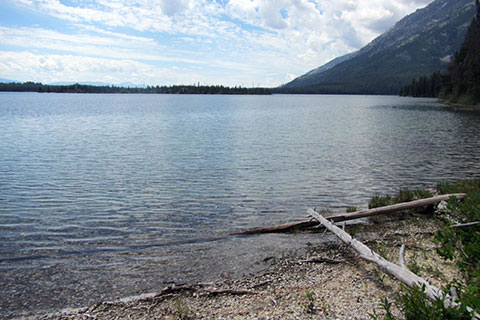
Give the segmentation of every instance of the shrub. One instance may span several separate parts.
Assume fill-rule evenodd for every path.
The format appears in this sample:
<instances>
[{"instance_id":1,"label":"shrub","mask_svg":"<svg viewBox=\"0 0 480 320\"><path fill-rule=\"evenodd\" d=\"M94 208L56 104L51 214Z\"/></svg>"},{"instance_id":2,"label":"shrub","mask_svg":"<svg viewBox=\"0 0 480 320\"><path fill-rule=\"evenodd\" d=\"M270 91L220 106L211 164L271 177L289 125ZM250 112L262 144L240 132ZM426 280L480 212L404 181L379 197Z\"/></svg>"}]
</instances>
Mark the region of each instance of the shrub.
<instances>
[{"instance_id":1,"label":"shrub","mask_svg":"<svg viewBox=\"0 0 480 320\"><path fill-rule=\"evenodd\" d=\"M467 311L466 306L473 308L476 312L480 312L480 225L463 228L450 228L451 223L447 223L447 225L436 233L435 238L438 253L446 260L454 260L462 274L464 279L452 281L443 291L448 293L453 286L456 290L460 306L445 308L443 300L430 301L422 288L418 287L403 289L397 300L406 319L432 320L441 319L472 319L471 314ZM480 221L480 178L471 180L460 180L454 183L441 183L436 187L440 193L467 193L467 198L463 201L453 198L448 201L448 209L454 219L463 223ZM372 198L373 206L387 202L408 201L431 196L431 192L401 190L398 196L391 199L378 196ZM382 305L384 312L380 315L375 312L370 316L374 319L394 319L390 311L392 305L384 301ZM409 268L418 269L410 264Z\"/></svg>"},{"instance_id":2,"label":"shrub","mask_svg":"<svg viewBox=\"0 0 480 320\"><path fill-rule=\"evenodd\" d=\"M379 207L381 207L393 204L392 199L390 195L383 195L375 194L369 202L368 206L370 210L371 209Z\"/></svg>"},{"instance_id":3,"label":"shrub","mask_svg":"<svg viewBox=\"0 0 480 320\"><path fill-rule=\"evenodd\" d=\"M369 207L370 209L399 203L412 201L431 197L434 195L430 191L418 189L419 190L400 189L397 195L393 197L389 195L383 195L375 194L369 202Z\"/></svg>"},{"instance_id":4,"label":"shrub","mask_svg":"<svg viewBox=\"0 0 480 320\"><path fill-rule=\"evenodd\" d=\"M445 308L443 300L438 299L434 301L431 301L424 292L425 287L414 286L413 288L404 289L404 292L399 297L399 301L402 306L402 310L407 320L431 320L466 319L464 320L471 319L471 316L464 306L458 307L451 307Z\"/></svg>"}]
</instances>

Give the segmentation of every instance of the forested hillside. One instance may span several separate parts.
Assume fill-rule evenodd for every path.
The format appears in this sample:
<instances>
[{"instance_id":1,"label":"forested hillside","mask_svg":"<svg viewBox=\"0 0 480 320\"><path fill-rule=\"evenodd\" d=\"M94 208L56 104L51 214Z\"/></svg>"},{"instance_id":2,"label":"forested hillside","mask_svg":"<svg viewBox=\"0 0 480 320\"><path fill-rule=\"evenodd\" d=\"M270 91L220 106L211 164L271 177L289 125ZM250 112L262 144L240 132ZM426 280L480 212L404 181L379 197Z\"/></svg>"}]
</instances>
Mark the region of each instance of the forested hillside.
<instances>
[{"instance_id":1,"label":"forested hillside","mask_svg":"<svg viewBox=\"0 0 480 320\"><path fill-rule=\"evenodd\" d=\"M480 103L480 1L476 0L477 12L469 27L463 43L459 51L455 54L455 58L449 66L447 72L443 74L435 73L429 76L424 76L401 89L400 95L419 97L441 97L453 103L468 104L476 104Z\"/></svg>"},{"instance_id":2,"label":"forested hillside","mask_svg":"<svg viewBox=\"0 0 480 320\"><path fill-rule=\"evenodd\" d=\"M441 93L442 97L446 98L450 101L465 104L471 104L480 103L480 1L476 0L477 9L477 13L469 28L463 44L461 48L456 54L454 62L449 66L444 85Z\"/></svg>"},{"instance_id":3,"label":"forested hillside","mask_svg":"<svg viewBox=\"0 0 480 320\"><path fill-rule=\"evenodd\" d=\"M340 93L375 94L398 94L401 87L409 83L413 79L436 72L446 70L449 63L462 43L472 18L475 14L474 0L435 0L429 5L404 18L389 30L358 51L327 64L328 68L317 68L275 90L282 93Z\"/></svg>"}]
</instances>

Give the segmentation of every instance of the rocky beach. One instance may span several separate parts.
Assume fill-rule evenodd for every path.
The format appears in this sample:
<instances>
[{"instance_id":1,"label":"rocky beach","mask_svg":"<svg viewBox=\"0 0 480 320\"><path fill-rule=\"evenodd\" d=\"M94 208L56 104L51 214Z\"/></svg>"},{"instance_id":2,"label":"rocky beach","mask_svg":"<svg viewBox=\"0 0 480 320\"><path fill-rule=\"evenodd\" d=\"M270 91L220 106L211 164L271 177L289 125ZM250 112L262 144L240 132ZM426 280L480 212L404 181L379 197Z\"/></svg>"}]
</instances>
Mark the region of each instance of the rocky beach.
<instances>
[{"instance_id":1,"label":"rocky beach","mask_svg":"<svg viewBox=\"0 0 480 320\"><path fill-rule=\"evenodd\" d=\"M351 248L339 242L332 242L320 247L312 247L307 250L307 254L299 256L292 252L286 257L273 257L272 267L260 274L254 274L240 279L214 281L210 283L184 284L173 284L154 293L122 300L101 302L81 309L65 311L42 317L43 320L86 319L369 319L374 312L382 313L381 305L385 298L393 302L403 287L398 281L385 274L374 265L357 257ZM373 218L367 223L347 225L345 230L383 256L396 264L401 244L406 244L405 262L409 268L413 268L432 284L439 286L458 275L454 263L445 261L436 254L433 239L434 233L444 223L433 214L403 212ZM397 317L403 317L394 303L392 310ZM324 230L320 229L316 231L319 237L323 236Z\"/></svg>"}]
</instances>

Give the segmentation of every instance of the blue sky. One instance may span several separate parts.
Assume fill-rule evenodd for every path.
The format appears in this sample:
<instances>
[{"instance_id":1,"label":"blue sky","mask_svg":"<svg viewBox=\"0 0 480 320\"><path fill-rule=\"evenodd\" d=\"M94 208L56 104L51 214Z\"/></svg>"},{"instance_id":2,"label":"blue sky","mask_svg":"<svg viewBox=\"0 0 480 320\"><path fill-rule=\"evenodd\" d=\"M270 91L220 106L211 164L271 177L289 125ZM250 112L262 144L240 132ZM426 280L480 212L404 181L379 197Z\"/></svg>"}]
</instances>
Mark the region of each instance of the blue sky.
<instances>
[{"instance_id":1,"label":"blue sky","mask_svg":"<svg viewBox=\"0 0 480 320\"><path fill-rule=\"evenodd\" d=\"M76 81L83 82L89 81L117 84L128 82L136 84L162 85L199 83L209 85L276 86L286 82L341 55L357 50L388 29L404 16L427 4L433 0L181 0L1 0L0 5L0 77L20 81L37 81L45 83Z\"/></svg>"}]
</instances>

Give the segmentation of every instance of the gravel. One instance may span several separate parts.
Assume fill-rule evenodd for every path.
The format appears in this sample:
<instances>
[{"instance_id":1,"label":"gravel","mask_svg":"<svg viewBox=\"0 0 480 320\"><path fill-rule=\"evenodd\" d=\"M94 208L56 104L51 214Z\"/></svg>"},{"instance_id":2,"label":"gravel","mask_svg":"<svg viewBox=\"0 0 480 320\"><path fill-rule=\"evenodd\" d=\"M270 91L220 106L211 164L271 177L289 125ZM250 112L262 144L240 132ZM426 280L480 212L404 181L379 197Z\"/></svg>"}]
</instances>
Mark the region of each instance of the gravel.
<instances>
[{"instance_id":1,"label":"gravel","mask_svg":"<svg viewBox=\"0 0 480 320\"><path fill-rule=\"evenodd\" d=\"M396 295L401 291L399 282L384 274L371 264L356 257L351 249L339 243L332 243L309 251L306 255L298 257L275 258L277 262L265 273L248 276L238 280L225 280L204 284L178 284L164 289L155 294L111 302L103 302L82 309L41 317L46 320L83 319L333 319L371 319L369 314L376 310L381 313L381 302L385 297L394 302ZM438 220L430 216L417 215L390 219L365 226L351 226L346 230L378 252L394 262L398 262L398 249L403 242L407 245L406 257L407 263L415 263L422 271L422 275L437 285L457 275L453 264L446 263L436 255L432 240L434 231L438 228ZM401 319L403 318L395 304L392 311ZM306 262L318 256L322 262ZM433 270L431 275L427 270Z\"/></svg>"}]
</instances>

